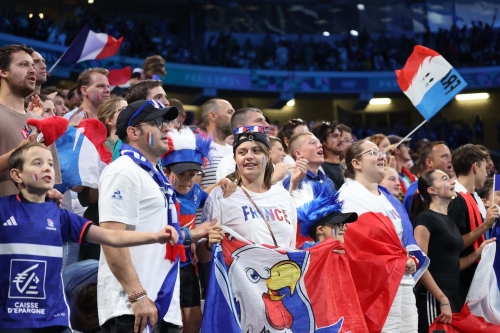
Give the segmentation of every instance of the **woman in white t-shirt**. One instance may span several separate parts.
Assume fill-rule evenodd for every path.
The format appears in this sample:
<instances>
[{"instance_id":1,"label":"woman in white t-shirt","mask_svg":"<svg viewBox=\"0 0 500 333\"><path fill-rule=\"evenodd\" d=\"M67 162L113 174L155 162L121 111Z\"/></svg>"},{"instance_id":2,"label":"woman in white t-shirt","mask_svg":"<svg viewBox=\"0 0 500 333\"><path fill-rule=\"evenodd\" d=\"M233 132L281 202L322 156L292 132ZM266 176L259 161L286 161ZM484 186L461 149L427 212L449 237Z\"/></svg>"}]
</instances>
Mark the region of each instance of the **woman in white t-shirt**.
<instances>
[{"instance_id":1,"label":"woman in white t-shirt","mask_svg":"<svg viewBox=\"0 0 500 333\"><path fill-rule=\"evenodd\" d=\"M220 242L223 238L222 225L230 228L246 239L258 244L264 244L275 245L274 238L279 246L294 249L296 242L296 228L297 224L296 211L291 195L281 186L272 186L271 181L273 170L268 140L263 132L252 132L247 129L258 130L261 126L251 126L247 128L241 127L239 131L246 131L240 134L235 134L234 155L237 169L235 174L238 186L235 192L225 199L220 188L213 189L208 198L203 209L202 220L218 219L218 223L210 229L208 240L198 246L198 258L200 262L209 261L211 257L210 252L213 245ZM265 221L261 216L260 211L264 215Z\"/></svg>"},{"instance_id":2,"label":"woman in white t-shirt","mask_svg":"<svg viewBox=\"0 0 500 333\"><path fill-rule=\"evenodd\" d=\"M345 250L368 328L370 332L417 332L418 317L413 287L428 266L429 260L416 244L413 234L413 230L407 214L401 203L384 187L378 186L378 182L384 175L385 153L371 141L358 141L351 146L346 153L346 181L339 191L339 199L344 202L342 211L357 213L359 217L356 225L349 225L344 236Z\"/></svg>"}]
</instances>

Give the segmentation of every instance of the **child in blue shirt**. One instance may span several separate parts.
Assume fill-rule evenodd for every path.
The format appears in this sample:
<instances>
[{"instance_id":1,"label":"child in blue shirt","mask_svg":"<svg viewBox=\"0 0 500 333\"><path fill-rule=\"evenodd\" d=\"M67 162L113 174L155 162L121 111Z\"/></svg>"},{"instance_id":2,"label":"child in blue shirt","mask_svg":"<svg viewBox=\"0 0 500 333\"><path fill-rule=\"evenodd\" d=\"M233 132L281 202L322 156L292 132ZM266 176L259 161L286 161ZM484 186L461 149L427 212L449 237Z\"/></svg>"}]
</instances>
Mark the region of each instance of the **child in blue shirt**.
<instances>
[{"instance_id":1,"label":"child in blue shirt","mask_svg":"<svg viewBox=\"0 0 500 333\"><path fill-rule=\"evenodd\" d=\"M0 311L0 332L15 332L20 331L24 333L39 332L70 333L69 310L65 297L61 275L63 244L69 240L79 243L90 242L117 247L125 247L155 243L177 242L178 236L174 228L169 226L155 233L111 230L103 229L75 214L59 208L57 204L46 200L46 194L54 185L55 175L51 151L44 145L39 143L31 143L18 148L13 152L8 161L10 177L19 189L19 194L0 198L0 241L0 303L3 307Z\"/></svg>"}]
</instances>

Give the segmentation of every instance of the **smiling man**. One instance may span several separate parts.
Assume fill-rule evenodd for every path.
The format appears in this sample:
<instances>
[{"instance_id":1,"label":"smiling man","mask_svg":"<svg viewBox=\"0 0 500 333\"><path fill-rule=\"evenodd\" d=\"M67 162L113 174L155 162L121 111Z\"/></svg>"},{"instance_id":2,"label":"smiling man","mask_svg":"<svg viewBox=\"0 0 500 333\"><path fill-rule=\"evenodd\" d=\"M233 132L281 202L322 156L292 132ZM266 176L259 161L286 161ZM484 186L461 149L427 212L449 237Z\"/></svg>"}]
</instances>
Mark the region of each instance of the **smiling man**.
<instances>
[{"instance_id":1,"label":"smiling man","mask_svg":"<svg viewBox=\"0 0 500 333\"><path fill-rule=\"evenodd\" d=\"M324 163L321 165L325 173L333 182L337 191L344 183L344 169L341 163L341 156L344 152L342 133L335 122L325 122L313 128L312 132L320 141L322 145L324 154Z\"/></svg>"},{"instance_id":2,"label":"smiling man","mask_svg":"<svg viewBox=\"0 0 500 333\"><path fill-rule=\"evenodd\" d=\"M0 115L2 120L0 122L0 196L11 195L19 192L12 182L7 171L7 161L14 149L23 143L24 138L21 132L28 118L40 118L33 113L24 109L24 99L35 91L36 77L32 55L34 50L23 45L17 45L13 44L0 48ZM55 145L51 145L50 149L53 155L56 174L55 182L60 184L61 180L59 166ZM35 138L37 134L31 136Z\"/></svg>"}]
</instances>

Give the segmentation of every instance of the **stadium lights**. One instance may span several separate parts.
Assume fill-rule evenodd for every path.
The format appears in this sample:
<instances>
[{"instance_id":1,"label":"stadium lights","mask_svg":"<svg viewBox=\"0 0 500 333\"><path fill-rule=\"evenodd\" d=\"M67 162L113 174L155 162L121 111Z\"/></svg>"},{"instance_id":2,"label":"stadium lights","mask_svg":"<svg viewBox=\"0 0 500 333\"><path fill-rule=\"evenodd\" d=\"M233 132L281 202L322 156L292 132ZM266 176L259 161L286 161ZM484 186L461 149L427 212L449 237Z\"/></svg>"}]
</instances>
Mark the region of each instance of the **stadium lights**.
<instances>
[{"instance_id":1,"label":"stadium lights","mask_svg":"<svg viewBox=\"0 0 500 333\"><path fill-rule=\"evenodd\" d=\"M29 15L30 20L33 16L33 14L31 12Z\"/></svg>"},{"instance_id":2,"label":"stadium lights","mask_svg":"<svg viewBox=\"0 0 500 333\"><path fill-rule=\"evenodd\" d=\"M39 18L42 19L44 18L44 14L43 13L39 13Z\"/></svg>"},{"instance_id":3,"label":"stadium lights","mask_svg":"<svg viewBox=\"0 0 500 333\"><path fill-rule=\"evenodd\" d=\"M295 99L291 99L285 104L290 107L296 106L295 105Z\"/></svg>"},{"instance_id":4,"label":"stadium lights","mask_svg":"<svg viewBox=\"0 0 500 333\"><path fill-rule=\"evenodd\" d=\"M323 36L327 36L326 37L330 36L330 33L328 31L324 31L323 34Z\"/></svg>"},{"instance_id":5,"label":"stadium lights","mask_svg":"<svg viewBox=\"0 0 500 333\"><path fill-rule=\"evenodd\" d=\"M88 0L89 5L90 4L93 4L94 2L94 0Z\"/></svg>"},{"instance_id":6,"label":"stadium lights","mask_svg":"<svg viewBox=\"0 0 500 333\"><path fill-rule=\"evenodd\" d=\"M489 98L489 93L471 93L467 94L460 94L456 95L455 99L458 101L465 101L480 100L484 100Z\"/></svg>"},{"instance_id":7,"label":"stadium lights","mask_svg":"<svg viewBox=\"0 0 500 333\"><path fill-rule=\"evenodd\" d=\"M350 33L352 36L358 36L358 32L355 30L351 30Z\"/></svg>"},{"instance_id":8,"label":"stadium lights","mask_svg":"<svg viewBox=\"0 0 500 333\"><path fill-rule=\"evenodd\" d=\"M365 8L364 4L357 4L357 9L361 11L363 11Z\"/></svg>"},{"instance_id":9,"label":"stadium lights","mask_svg":"<svg viewBox=\"0 0 500 333\"><path fill-rule=\"evenodd\" d=\"M391 104L391 99L389 98L371 98L369 102L370 105L387 105Z\"/></svg>"}]
</instances>

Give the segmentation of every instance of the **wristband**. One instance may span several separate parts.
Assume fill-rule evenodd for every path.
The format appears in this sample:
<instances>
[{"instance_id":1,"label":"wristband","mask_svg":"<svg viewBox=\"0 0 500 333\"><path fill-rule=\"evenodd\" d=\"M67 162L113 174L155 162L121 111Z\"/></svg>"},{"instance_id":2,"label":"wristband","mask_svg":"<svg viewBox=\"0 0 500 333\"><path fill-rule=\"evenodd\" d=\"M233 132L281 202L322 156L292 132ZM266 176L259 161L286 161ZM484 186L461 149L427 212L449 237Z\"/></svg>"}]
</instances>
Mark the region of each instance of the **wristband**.
<instances>
[{"instance_id":1,"label":"wristband","mask_svg":"<svg viewBox=\"0 0 500 333\"><path fill-rule=\"evenodd\" d=\"M187 227L183 227L181 228L183 231L185 236L183 244L186 245L190 245L192 240L190 231Z\"/></svg>"},{"instance_id":2,"label":"wristband","mask_svg":"<svg viewBox=\"0 0 500 333\"><path fill-rule=\"evenodd\" d=\"M415 256L411 256L410 254L409 258L413 260L415 264L416 268L418 268L419 261L418 260Z\"/></svg>"},{"instance_id":3,"label":"wristband","mask_svg":"<svg viewBox=\"0 0 500 333\"><path fill-rule=\"evenodd\" d=\"M130 303L136 302L137 300L141 299L146 296L147 296L147 292L144 290L141 291L133 294L132 294L128 296L128 299Z\"/></svg>"},{"instance_id":4,"label":"wristband","mask_svg":"<svg viewBox=\"0 0 500 333\"><path fill-rule=\"evenodd\" d=\"M205 245L208 251L209 250L211 253L212 251L212 247L209 246L209 242L208 239L205 243Z\"/></svg>"},{"instance_id":5,"label":"wristband","mask_svg":"<svg viewBox=\"0 0 500 333\"><path fill-rule=\"evenodd\" d=\"M439 305L441 306L439 307L446 306L450 305L450 303L444 303Z\"/></svg>"}]
</instances>

